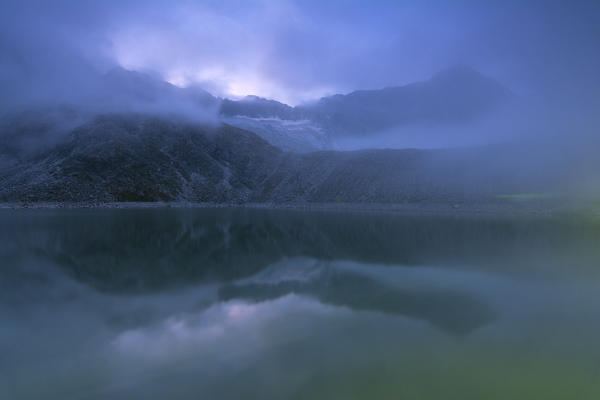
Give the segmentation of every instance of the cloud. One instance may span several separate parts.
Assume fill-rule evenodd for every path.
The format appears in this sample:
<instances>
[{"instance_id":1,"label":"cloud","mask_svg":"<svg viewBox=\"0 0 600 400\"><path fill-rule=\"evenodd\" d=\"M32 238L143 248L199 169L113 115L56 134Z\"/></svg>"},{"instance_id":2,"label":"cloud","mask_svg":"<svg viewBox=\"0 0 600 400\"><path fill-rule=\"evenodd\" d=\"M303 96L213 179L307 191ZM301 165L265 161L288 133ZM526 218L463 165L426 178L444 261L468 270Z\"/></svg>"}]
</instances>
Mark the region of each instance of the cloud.
<instances>
[{"instance_id":1,"label":"cloud","mask_svg":"<svg viewBox=\"0 0 600 400\"><path fill-rule=\"evenodd\" d=\"M468 64L506 83L518 92L533 93L563 91L573 98L600 86L597 72L600 68L600 29L595 22L600 7L592 2L491 1L486 3L466 0L457 2L429 1L283 1L138 1L31 1L3 2L0 20L0 81L11 94L3 96L2 103L12 102L11 96L53 98L57 92L70 95L82 92L91 74L108 70L115 65L142 71L153 71L176 85L198 84L221 96L261 95L294 104L334 93L402 84L427 78L439 70L456 63Z\"/></svg>"}]
</instances>

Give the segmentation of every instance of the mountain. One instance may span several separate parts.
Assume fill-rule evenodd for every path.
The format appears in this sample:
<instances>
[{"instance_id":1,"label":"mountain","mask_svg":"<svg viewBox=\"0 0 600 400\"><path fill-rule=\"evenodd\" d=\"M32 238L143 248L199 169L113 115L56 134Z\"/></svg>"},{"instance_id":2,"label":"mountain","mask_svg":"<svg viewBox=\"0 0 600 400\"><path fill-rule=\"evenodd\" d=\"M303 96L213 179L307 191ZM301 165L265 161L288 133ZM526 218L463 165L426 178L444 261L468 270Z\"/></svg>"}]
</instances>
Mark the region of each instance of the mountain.
<instances>
[{"instance_id":1,"label":"mountain","mask_svg":"<svg viewBox=\"0 0 600 400\"><path fill-rule=\"evenodd\" d=\"M156 102L166 98L174 99L177 98L185 98L195 102L198 106L213 106L219 103L219 99L199 87L193 85L183 88L176 86L157 77L145 73L129 70L119 67L112 69L102 76L102 84L108 89L104 92L120 96L125 96L138 101Z\"/></svg>"},{"instance_id":2,"label":"mountain","mask_svg":"<svg viewBox=\"0 0 600 400\"><path fill-rule=\"evenodd\" d=\"M59 106L55 107L32 108L6 114L0 116L0 170L16 164L25 159L50 148L60 142L69 131L84 122L85 118L78 109L70 106Z\"/></svg>"},{"instance_id":3,"label":"mountain","mask_svg":"<svg viewBox=\"0 0 600 400\"><path fill-rule=\"evenodd\" d=\"M535 192L536 176L524 177L513 172L518 166L514 153L495 150L367 150L348 152L325 151L302 154L282 151L251 132L224 124L206 125L136 114L108 114L99 116L74 128L56 143L13 157L16 161L0 169L0 202L37 201L105 202L118 201L181 201L226 203L265 202L302 202L393 203L469 201L489 200L502 193Z\"/></svg>"},{"instance_id":4,"label":"mountain","mask_svg":"<svg viewBox=\"0 0 600 400\"><path fill-rule=\"evenodd\" d=\"M116 69L102 77L102 88L97 95L102 108L79 105L27 110L0 117L0 201L62 201L85 202L138 201L181 201L226 203L265 202L389 203L475 201L494 199L498 194L530 192L549 187L548 179L559 174L562 166L540 157L532 159L527 154L537 150L495 147L466 150L403 150L317 151L333 148L332 139L341 135L364 135L383 127L423 120L454 122L477 118L509 100L511 94L500 85L468 68L460 67L443 72L427 81L394 88L356 92L324 98L315 104L293 108L274 101L251 96L236 102L219 99L198 88L180 88L146 74ZM546 171L542 174L518 174L525 171Z\"/></svg>"},{"instance_id":5,"label":"mountain","mask_svg":"<svg viewBox=\"0 0 600 400\"><path fill-rule=\"evenodd\" d=\"M223 100L219 111L223 122L255 133L273 145L285 151L302 153L333 148L330 136L319 124L307 119L301 119L295 109L283 103L254 96L248 96L238 101L227 99Z\"/></svg>"},{"instance_id":6,"label":"mountain","mask_svg":"<svg viewBox=\"0 0 600 400\"><path fill-rule=\"evenodd\" d=\"M184 118L197 123L216 123L221 122L253 132L271 144L285 151L301 153L347 147L342 144L345 139L372 138L382 131L391 129L393 138L410 134L396 128L419 123L435 123L434 129L447 133L449 124L461 126L496 110L510 99L511 93L498 83L467 67L455 67L438 74L427 81L376 90L355 91L349 94L326 97L312 104L292 107L276 101L250 95L240 100L221 99L196 86L182 88L171 84L151 74L116 68L96 77L79 101L66 105L53 106L36 110L25 110L10 118L0 117L0 130L15 130L5 125L15 125L15 121L24 120L29 127L17 130L31 133L32 124L45 119L43 126L50 130L66 131L60 122L57 127L47 123L61 119L53 117L60 108L67 109L76 122L106 113L138 113L170 118ZM0 165L11 161L5 157L0 159ZM33 113L38 115L30 119L24 115Z\"/></svg>"},{"instance_id":7,"label":"mountain","mask_svg":"<svg viewBox=\"0 0 600 400\"><path fill-rule=\"evenodd\" d=\"M0 199L7 201L165 201L182 200L223 202L247 200L280 157L282 152L252 133L229 126L202 126L139 115L103 115L74 129L63 141L52 148L34 155L3 171L0 175Z\"/></svg>"},{"instance_id":8,"label":"mountain","mask_svg":"<svg viewBox=\"0 0 600 400\"><path fill-rule=\"evenodd\" d=\"M183 88L171 84L158 77L144 73L132 71L117 67L109 71L100 77L99 87L96 91L96 97L90 107L99 108L99 112L122 112L126 111L183 116L196 121L209 118L215 119L221 100L213 96L198 86L191 86Z\"/></svg>"},{"instance_id":9,"label":"mountain","mask_svg":"<svg viewBox=\"0 0 600 400\"><path fill-rule=\"evenodd\" d=\"M327 130L336 135L363 135L397 126L420 122L451 123L467 122L485 115L509 101L511 94L507 89L492 79L484 76L471 68L460 66L443 71L426 81L376 90L362 90L343 95L336 95L324 98L313 104L295 108L297 113L319 123Z\"/></svg>"},{"instance_id":10,"label":"mountain","mask_svg":"<svg viewBox=\"0 0 600 400\"><path fill-rule=\"evenodd\" d=\"M428 80L401 86L372 90L362 90L325 97L314 103L292 107L276 101L250 96L237 101L225 99L221 105L220 114L235 125L253 131L273 144L292 151L325 150L335 147L335 139L371 136L379 132L410 125L421 124L435 125L436 129L441 130L450 125L460 126L485 117L510 102L513 96L509 90L496 81L466 66L457 66L440 72ZM291 136L285 127L293 124L294 120L311 124L311 129L306 133L312 142L320 143L319 148L305 143L298 145L296 139L288 143L281 139ZM288 122L274 125L273 120ZM316 130L320 135L313 135Z\"/></svg>"},{"instance_id":11,"label":"mountain","mask_svg":"<svg viewBox=\"0 0 600 400\"><path fill-rule=\"evenodd\" d=\"M278 118L284 120L293 120L298 119L294 108L280 102L263 98L256 96L247 96L242 99L237 101L228 99L224 99L221 105L220 114L227 117L242 116L253 118Z\"/></svg>"},{"instance_id":12,"label":"mountain","mask_svg":"<svg viewBox=\"0 0 600 400\"><path fill-rule=\"evenodd\" d=\"M261 117L255 118L237 115L239 116L221 117L221 121L230 125L253 132L271 144L285 151L300 153L304 153L321 150L330 149L334 146L331 137L319 124L306 119L300 120L281 119L276 117Z\"/></svg>"},{"instance_id":13,"label":"mountain","mask_svg":"<svg viewBox=\"0 0 600 400\"><path fill-rule=\"evenodd\" d=\"M282 103L250 95L238 101L218 98L198 87L192 86L180 88L151 75L119 68L115 68L102 77L104 98L98 103L113 105L107 111L125 110L166 116L170 115L181 116L194 121L207 120L213 122L219 120L233 126L252 131L273 145L285 151L306 152L331 148L329 136L319 125L309 120L301 120L295 117L294 109Z\"/></svg>"}]
</instances>

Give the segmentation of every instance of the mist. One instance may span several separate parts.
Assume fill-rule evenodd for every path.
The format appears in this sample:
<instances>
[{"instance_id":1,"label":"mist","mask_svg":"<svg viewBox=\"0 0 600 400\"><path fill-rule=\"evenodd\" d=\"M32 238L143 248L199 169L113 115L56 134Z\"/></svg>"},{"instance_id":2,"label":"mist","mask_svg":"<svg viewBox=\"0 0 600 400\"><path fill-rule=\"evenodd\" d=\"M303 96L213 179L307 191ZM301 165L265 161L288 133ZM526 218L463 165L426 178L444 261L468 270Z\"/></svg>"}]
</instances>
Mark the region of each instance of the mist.
<instances>
[{"instance_id":1,"label":"mist","mask_svg":"<svg viewBox=\"0 0 600 400\"><path fill-rule=\"evenodd\" d=\"M335 102L336 95L393 87L410 87L409 91L455 64L467 66L512 94L509 102L472 118L410 120L383 128L361 128L366 133L358 135L327 126L318 111L293 118L307 120L306 127L284 123L224 120L252 132L287 151L386 149L437 149L510 144L517 165L532 165L522 174L561 169L581 178L582 186L594 186L598 143L600 72L600 29L596 23L600 8L595 2L490 1L426 2L298 1L176 1L74 2L60 1L3 2L0 18L0 115L5 115L2 126L5 147L29 150L39 144L48 149L74 128L104 113L135 113L217 126L222 120L222 99L236 100L252 95L308 110L324 98ZM449 104L472 101L457 83L457 90L431 92ZM41 120L33 129L30 121ZM568 148L568 158L561 153Z\"/></svg>"},{"instance_id":2,"label":"mist","mask_svg":"<svg viewBox=\"0 0 600 400\"><path fill-rule=\"evenodd\" d=\"M600 273L600 0L0 0L0 399L370 399L599 399Z\"/></svg>"}]
</instances>

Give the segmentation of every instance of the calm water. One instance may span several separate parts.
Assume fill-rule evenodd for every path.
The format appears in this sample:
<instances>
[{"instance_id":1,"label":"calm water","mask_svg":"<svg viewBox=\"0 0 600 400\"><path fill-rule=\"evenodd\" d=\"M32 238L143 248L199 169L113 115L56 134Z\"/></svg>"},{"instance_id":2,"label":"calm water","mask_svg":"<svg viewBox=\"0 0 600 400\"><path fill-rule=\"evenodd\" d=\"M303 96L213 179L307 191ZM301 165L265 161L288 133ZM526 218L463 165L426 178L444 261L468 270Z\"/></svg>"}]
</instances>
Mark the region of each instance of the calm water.
<instances>
[{"instance_id":1,"label":"calm water","mask_svg":"<svg viewBox=\"0 0 600 400\"><path fill-rule=\"evenodd\" d=\"M529 399L600 399L600 223L552 218L416 217L367 213L339 213L229 209L171 209L101 210L1 210L0 218L0 399Z\"/></svg>"}]
</instances>

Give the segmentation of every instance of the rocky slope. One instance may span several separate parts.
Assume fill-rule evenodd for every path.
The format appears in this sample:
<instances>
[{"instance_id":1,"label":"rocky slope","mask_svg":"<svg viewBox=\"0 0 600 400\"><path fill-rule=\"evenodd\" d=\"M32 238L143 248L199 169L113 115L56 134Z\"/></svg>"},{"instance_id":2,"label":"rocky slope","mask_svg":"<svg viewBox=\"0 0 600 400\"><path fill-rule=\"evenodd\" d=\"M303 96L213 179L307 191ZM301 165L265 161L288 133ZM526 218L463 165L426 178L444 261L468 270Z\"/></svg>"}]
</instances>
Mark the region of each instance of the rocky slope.
<instances>
[{"instance_id":1,"label":"rocky slope","mask_svg":"<svg viewBox=\"0 0 600 400\"><path fill-rule=\"evenodd\" d=\"M99 117L75 129L60 143L51 148L32 155L3 171L0 183L0 200L9 201L167 201L179 200L227 202L247 200L258 188L281 156L281 152L252 133L227 126L216 127L195 125L136 115L108 115Z\"/></svg>"},{"instance_id":2,"label":"rocky slope","mask_svg":"<svg viewBox=\"0 0 600 400\"><path fill-rule=\"evenodd\" d=\"M326 151L301 154L285 152L271 145L253 133L227 125L202 125L135 114L110 114L97 117L63 134L60 139L38 149L30 148L25 152L11 152L12 161L0 169L0 201L59 201L82 202L139 201L246 202L378 202L385 203L475 201L493 198L498 194L531 191L536 178L516 175L506 168L506 157L512 157L496 150L368 150L349 152Z\"/></svg>"}]
</instances>

